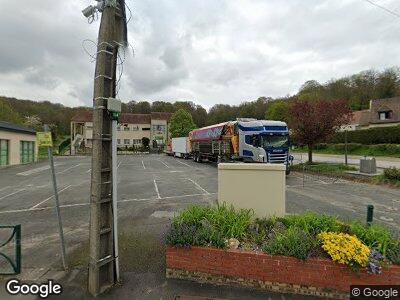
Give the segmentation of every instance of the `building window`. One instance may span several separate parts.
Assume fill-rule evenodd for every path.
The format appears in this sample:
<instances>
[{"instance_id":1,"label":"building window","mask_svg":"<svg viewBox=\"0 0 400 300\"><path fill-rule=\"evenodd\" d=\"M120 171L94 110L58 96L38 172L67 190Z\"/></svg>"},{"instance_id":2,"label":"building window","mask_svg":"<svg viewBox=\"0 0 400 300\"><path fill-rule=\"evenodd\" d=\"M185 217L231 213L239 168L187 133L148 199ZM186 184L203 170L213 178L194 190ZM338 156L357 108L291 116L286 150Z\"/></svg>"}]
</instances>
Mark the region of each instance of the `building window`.
<instances>
[{"instance_id":1,"label":"building window","mask_svg":"<svg viewBox=\"0 0 400 300\"><path fill-rule=\"evenodd\" d=\"M150 131L150 128L146 127L142 128L142 131Z\"/></svg>"},{"instance_id":2,"label":"building window","mask_svg":"<svg viewBox=\"0 0 400 300\"><path fill-rule=\"evenodd\" d=\"M132 140L133 144L134 145L141 146L142 144L142 140L140 139L134 139Z\"/></svg>"},{"instance_id":3,"label":"building window","mask_svg":"<svg viewBox=\"0 0 400 300\"><path fill-rule=\"evenodd\" d=\"M132 126L132 131L138 131L139 130L139 126Z\"/></svg>"},{"instance_id":4,"label":"building window","mask_svg":"<svg viewBox=\"0 0 400 300\"><path fill-rule=\"evenodd\" d=\"M5 166L9 164L9 142L8 140L0 139L0 166Z\"/></svg>"},{"instance_id":5,"label":"building window","mask_svg":"<svg viewBox=\"0 0 400 300\"><path fill-rule=\"evenodd\" d=\"M120 145L121 144L121 140L119 139L117 139L117 144Z\"/></svg>"},{"instance_id":6,"label":"building window","mask_svg":"<svg viewBox=\"0 0 400 300\"><path fill-rule=\"evenodd\" d=\"M128 124L124 124L124 131L129 131L130 129Z\"/></svg>"},{"instance_id":7,"label":"building window","mask_svg":"<svg viewBox=\"0 0 400 300\"><path fill-rule=\"evenodd\" d=\"M383 112L379 112L379 120L386 120L391 119L392 111L381 111Z\"/></svg>"},{"instance_id":8,"label":"building window","mask_svg":"<svg viewBox=\"0 0 400 300\"><path fill-rule=\"evenodd\" d=\"M161 132L165 132L165 125L154 125L152 126L153 130L154 131Z\"/></svg>"},{"instance_id":9,"label":"building window","mask_svg":"<svg viewBox=\"0 0 400 300\"><path fill-rule=\"evenodd\" d=\"M117 127L117 131L121 131L121 126L119 124Z\"/></svg>"},{"instance_id":10,"label":"building window","mask_svg":"<svg viewBox=\"0 0 400 300\"><path fill-rule=\"evenodd\" d=\"M124 145L130 145L130 139L124 139Z\"/></svg>"},{"instance_id":11,"label":"building window","mask_svg":"<svg viewBox=\"0 0 400 300\"><path fill-rule=\"evenodd\" d=\"M35 146L35 142L31 141L21 141L20 144L20 162L23 164L30 163L34 162Z\"/></svg>"}]
</instances>

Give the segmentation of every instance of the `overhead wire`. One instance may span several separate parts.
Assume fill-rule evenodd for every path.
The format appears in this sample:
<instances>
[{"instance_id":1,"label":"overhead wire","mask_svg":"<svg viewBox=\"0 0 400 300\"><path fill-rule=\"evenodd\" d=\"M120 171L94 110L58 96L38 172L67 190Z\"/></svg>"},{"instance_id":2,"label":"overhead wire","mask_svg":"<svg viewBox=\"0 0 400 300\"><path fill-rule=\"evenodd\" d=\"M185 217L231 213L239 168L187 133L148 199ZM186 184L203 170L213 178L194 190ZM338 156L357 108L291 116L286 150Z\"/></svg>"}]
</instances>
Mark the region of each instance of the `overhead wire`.
<instances>
[{"instance_id":1,"label":"overhead wire","mask_svg":"<svg viewBox=\"0 0 400 300\"><path fill-rule=\"evenodd\" d=\"M398 13L386 7L376 3L371 0L364 0L364 1L369 3L374 6L379 8L396 17L400 18L400 13Z\"/></svg>"}]
</instances>

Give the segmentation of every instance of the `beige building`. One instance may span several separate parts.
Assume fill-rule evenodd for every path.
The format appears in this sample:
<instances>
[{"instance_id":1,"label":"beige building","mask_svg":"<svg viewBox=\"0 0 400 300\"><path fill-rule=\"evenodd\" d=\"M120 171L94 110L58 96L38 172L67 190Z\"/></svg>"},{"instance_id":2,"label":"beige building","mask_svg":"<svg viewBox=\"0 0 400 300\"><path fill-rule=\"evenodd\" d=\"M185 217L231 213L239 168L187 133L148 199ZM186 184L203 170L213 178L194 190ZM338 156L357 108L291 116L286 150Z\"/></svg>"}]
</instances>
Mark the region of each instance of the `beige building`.
<instances>
[{"instance_id":1,"label":"beige building","mask_svg":"<svg viewBox=\"0 0 400 300\"><path fill-rule=\"evenodd\" d=\"M171 113L154 112L149 114L138 114L122 113L120 117L117 129L117 147L122 148L138 148L142 146L142 140L144 137L150 139L150 147L163 146L165 145L169 137L168 133L169 125L169 121L172 115ZM92 144L93 125L92 121L93 117L92 112L82 112L74 116L71 121L71 155L84 152L91 152Z\"/></svg>"},{"instance_id":2,"label":"beige building","mask_svg":"<svg viewBox=\"0 0 400 300\"><path fill-rule=\"evenodd\" d=\"M25 164L30 163L37 161L38 155L38 146L36 140L36 132L35 130L18 125L6 122L0 121L0 167L11 165Z\"/></svg>"},{"instance_id":3,"label":"beige building","mask_svg":"<svg viewBox=\"0 0 400 300\"><path fill-rule=\"evenodd\" d=\"M353 112L352 117L350 123L341 127L341 131L348 130L354 130L365 129L375 127L384 127L391 126L400 125L400 97L393 97L395 98L380 99L370 100L370 108L366 110L357 111Z\"/></svg>"}]
</instances>

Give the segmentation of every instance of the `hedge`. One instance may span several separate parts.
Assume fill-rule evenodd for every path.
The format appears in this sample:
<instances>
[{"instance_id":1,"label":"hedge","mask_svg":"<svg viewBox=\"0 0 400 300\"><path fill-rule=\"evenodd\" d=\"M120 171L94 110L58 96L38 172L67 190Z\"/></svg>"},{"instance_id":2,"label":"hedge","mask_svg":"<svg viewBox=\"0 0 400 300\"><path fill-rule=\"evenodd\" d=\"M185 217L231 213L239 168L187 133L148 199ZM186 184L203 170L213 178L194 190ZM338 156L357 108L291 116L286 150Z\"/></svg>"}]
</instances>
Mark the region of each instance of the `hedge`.
<instances>
[{"instance_id":1,"label":"hedge","mask_svg":"<svg viewBox=\"0 0 400 300\"><path fill-rule=\"evenodd\" d=\"M376 144L400 144L400 125L396 126L386 127L380 127L351 131L347 131L348 137L348 143L355 143L367 145ZM337 132L329 141L329 143L345 143L345 132Z\"/></svg>"}]
</instances>

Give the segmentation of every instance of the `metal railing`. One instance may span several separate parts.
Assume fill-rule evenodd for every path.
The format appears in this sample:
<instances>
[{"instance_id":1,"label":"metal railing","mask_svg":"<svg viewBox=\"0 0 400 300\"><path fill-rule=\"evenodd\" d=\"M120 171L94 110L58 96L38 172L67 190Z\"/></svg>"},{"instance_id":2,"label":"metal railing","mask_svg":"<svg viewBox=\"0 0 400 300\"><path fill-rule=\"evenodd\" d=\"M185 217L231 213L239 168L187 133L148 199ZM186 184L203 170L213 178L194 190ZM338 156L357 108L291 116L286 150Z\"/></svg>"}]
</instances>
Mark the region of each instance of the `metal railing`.
<instances>
[{"instance_id":1,"label":"metal railing","mask_svg":"<svg viewBox=\"0 0 400 300\"><path fill-rule=\"evenodd\" d=\"M0 275L13 275L20 274L21 270L21 225L9 226L4 225L0 225L0 230L5 229L12 229L11 235L3 242L0 241L0 256L4 258L9 264L11 266L12 272L5 270L0 269ZM1 251L6 245L10 244L14 239L15 251L14 253L15 259L13 260L6 254Z\"/></svg>"}]
</instances>

